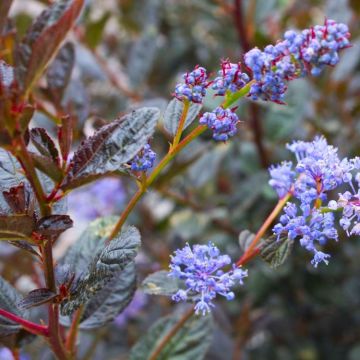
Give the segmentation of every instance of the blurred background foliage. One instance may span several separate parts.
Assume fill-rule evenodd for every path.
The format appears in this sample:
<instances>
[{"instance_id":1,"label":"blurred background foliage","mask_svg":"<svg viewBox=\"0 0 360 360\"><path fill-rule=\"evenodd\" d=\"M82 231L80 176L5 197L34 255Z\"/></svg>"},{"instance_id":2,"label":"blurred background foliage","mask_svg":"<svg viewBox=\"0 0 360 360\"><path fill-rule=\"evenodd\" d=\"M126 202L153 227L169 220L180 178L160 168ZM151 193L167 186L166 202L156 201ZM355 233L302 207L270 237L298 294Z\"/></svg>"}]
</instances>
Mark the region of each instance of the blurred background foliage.
<instances>
[{"instance_id":1,"label":"blurred background foliage","mask_svg":"<svg viewBox=\"0 0 360 360\"><path fill-rule=\"evenodd\" d=\"M238 135L226 144L215 144L208 133L189 146L158 180L128 220L140 228L143 239L142 253L138 258L139 281L157 269L167 269L170 252L186 243L206 243L212 241L235 260L242 254L237 237L244 228L255 233L275 203L277 197L268 185L267 166L291 158L284 145L294 139L310 139L321 133L346 156L360 155L360 0L250 0L246 1L216 0L89 0L77 27L70 38L76 49L75 67L63 100L63 107L77 118L77 142L100 126L132 108L151 104L164 109L181 74L200 64L215 74L220 60L228 58L233 62L241 61L243 52L254 46L263 47L278 40L288 28L302 29L323 22L325 17L347 23L351 29L353 47L343 52L340 64L335 69L328 69L318 78L309 78L291 82L286 97L287 105L241 101L238 111L242 121ZM308 254L297 246L290 258L280 269L272 270L258 258L249 265L249 278L234 302L219 301L215 311L216 328L213 343L205 359L216 360L274 359L279 360L360 359L360 238L353 238L326 245L332 256L330 265L311 268ZM166 298L145 298L140 292L125 313L105 329L95 332L83 332L80 344L80 359L126 359L129 348L159 316L169 313L175 306ZM69 195L69 206L75 221L75 229L66 234L56 250L59 257L91 218L84 215L84 205L98 210L99 199L106 193L109 184L105 182L94 191L86 187ZM2 245L0 254L2 274L24 291L31 290L36 277L28 255ZM11 14L19 38L48 1L15 0ZM132 178L120 177L119 196L113 200L108 195L109 207L118 215L137 187ZM37 88L40 105L34 122L52 131L51 107L44 83ZM160 160L167 150L168 138L160 125L151 143ZM39 341L27 346L26 353L33 359L49 358ZM220 99L208 95L204 109L213 109Z\"/></svg>"}]
</instances>

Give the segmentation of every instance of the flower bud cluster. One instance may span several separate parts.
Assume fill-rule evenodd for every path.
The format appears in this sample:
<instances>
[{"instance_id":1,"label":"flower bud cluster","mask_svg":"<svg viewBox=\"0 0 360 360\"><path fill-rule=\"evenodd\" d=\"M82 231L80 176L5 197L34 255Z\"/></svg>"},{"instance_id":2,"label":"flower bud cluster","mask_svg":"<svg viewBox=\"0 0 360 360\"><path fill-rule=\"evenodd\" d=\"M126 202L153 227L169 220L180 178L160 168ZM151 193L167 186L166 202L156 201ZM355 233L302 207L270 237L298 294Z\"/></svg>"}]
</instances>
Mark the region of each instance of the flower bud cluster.
<instances>
[{"instance_id":1,"label":"flower bud cluster","mask_svg":"<svg viewBox=\"0 0 360 360\"><path fill-rule=\"evenodd\" d=\"M183 280L187 289L180 289L173 295L172 299L177 302L181 301L192 300L196 303L195 308L195 312L204 315L210 312L212 307L214 307L213 301L218 294L225 297L228 300L232 300L235 296L231 289L237 284L243 285L243 280L247 275L247 271L233 265L232 269L224 272L223 268L231 264L231 258L227 255L221 255L219 249L211 243L207 245L195 245L191 248L188 243L183 249L177 249L171 259L169 276Z\"/></svg>"},{"instance_id":2,"label":"flower bud cluster","mask_svg":"<svg viewBox=\"0 0 360 360\"><path fill-rule=\"evenodd\" d=\"M149 144L146 144L142 150L135 156L131 162L131 170L134 171L146 171L151 168L152 168L156 159L156 154L151 148Z\"/></svg>"},{"instance_id":3,"label":"flower bud cluster","mask_svg":"<svg viewBox=\"0 0 360 360\"><path fill-rule=\"evenodd\" d=\"M275 45L267 45L263 52L257 48L252 49L244 55L244 60L246 65L252 72L255 82L251 87L249 95L253 100L261 99L267 101L271 101L279 103L283 103L288 81L310 73L315 76L319 75L326 65L335 66L339 60L339 51L350 46L349 38L350 34L348 28L345 24L337 23L333 20L325 20L325 24L306 29L299 33L293 30L287 31L284 35L284 40L280 41Z\"/></svg>"},{"instance_id":4,"label":"flower bud cluster","mask_svg":"<svg viewBox=\"0 0 360 360\"><path fill-rule=\"evenodd\" d=\"M175 88L175 92L174 94L177 99L181 101L187 100L194 103L201 103L206 94L206 88L211 84L206 80L208 80L208 76L205 68L198 66L196 66L194 70L191 72L183 75L184 83L177 84Z\"/></svg>"},{"instance_id":5,"label":"flower bud cluster","mask_svg":"<svg viewBox=\"0 0 360 360\"><path fill-rule=\"evenodd\" d=\"M203 125L207 125L213 132L213 139L220 141L227 141L231 137L236 134L237 130L236 124L240 121L234 110L230 109L225 109L221 107L217 107L214 111L204 113L198 122Z\"/></svg>"},{"instance_id":6,"label":"flower bud cluster","mask_svg":"<svg viewBox=\"0 0 360 360\"><path fill-rule=\"evenodd\" d=\"M249 76L245 73L241 71L241 65L239 62L238 64L232 63L228 60L226 60L221 62L221 70L218 71L218 76L214 79L212 87L216 91L216 95L222 96L226 94L227 91L233 93L239 90L245 86L250 80Z\"/></svg>"}]
</instances>

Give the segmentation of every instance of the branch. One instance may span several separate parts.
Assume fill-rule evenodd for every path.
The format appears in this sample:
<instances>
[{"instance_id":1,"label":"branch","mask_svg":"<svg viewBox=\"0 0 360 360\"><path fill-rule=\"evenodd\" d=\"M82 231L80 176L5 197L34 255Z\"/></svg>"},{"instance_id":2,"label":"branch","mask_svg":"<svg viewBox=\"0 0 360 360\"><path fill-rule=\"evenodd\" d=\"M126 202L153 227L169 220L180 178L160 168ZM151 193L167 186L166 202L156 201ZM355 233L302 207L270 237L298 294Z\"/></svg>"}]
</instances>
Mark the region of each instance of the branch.
<instances>
[{"instance_id":1,"label":"branch","mask_svg":"<svg viewBox=\"0 0 360 360\"><path fill-rule=\"evenodd\" d=\"M42 336L49 337L49 331L47 326L41 325L35 323L22 318L18 316L3 309L0 309L0 315L10 320L15 322L23 327L24 329L33 334Z\"/></svg>"}]
</instances>

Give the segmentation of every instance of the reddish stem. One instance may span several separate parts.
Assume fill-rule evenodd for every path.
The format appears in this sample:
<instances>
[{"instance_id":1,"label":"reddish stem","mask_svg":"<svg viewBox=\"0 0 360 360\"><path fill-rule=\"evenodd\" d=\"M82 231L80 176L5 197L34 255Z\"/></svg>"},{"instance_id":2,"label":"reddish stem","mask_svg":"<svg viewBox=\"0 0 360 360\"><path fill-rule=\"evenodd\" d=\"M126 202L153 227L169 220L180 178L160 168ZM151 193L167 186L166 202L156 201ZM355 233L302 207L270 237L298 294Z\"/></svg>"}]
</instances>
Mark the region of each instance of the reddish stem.
<instances>
[{"instance_id":1,"label":"reddish stem","mask_svg":"<svg viewBox=\"0 0 360 360\"><path fill-rule=\"evenodd\" d=\"M0 309L0 315L21 325L24 329L33 334L48 337L49 335L49 331L47 326L41 325L35 323L22 318L18 316L3 309Z\"/></svg>"},{"instance_id":2,"label":"reddish stem","mask_svg":"<svg viewBox=\"0 0 360 360\"><path fill-rule=\"evenodd\" d=\"M280 199L275 207L269 215L259 230L256 234L250 245L242 256L235 265L240 266L252 258L259 253L260 248L257 248L257 245L267 230L285 205L292 195L292 190L287 195Z\"/></svg>"}]
</instances>

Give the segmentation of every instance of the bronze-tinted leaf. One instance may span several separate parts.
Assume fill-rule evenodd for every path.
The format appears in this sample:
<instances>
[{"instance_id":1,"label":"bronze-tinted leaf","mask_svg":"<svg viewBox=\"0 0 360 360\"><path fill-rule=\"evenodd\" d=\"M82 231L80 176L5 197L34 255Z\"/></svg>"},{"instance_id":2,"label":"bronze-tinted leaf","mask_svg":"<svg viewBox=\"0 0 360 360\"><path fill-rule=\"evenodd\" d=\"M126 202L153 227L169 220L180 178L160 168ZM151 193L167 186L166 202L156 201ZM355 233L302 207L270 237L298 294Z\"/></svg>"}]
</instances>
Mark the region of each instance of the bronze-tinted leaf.
<instances>
[{"instance_id":1,"label":"bronze-tinted leaf","mask_svg":"<svg viewBox=\"0 0 360 360\"><path fill-rule=\"evenodd\" d=\"M53 3L49 8L42 12L29 29L23 40L18 46L16 50L15 59L16 66L15 73L20 87L25 94L28 91L41 75L45 68L56 52L58 48L68 32L74 24L83 6L83 0L61 0Z\"/></svg>"},{"instance_id":2,"label":"bronze-tinted leaf","mask_svg":"<svg viewBox=\"0 0 360 360\"><path fill-rule=\"evenodd\" d=\"M69 172L63 182L63 189L73 188L81 185L87 182L87 178L99 176L112 171L119 170L122 164L126 163L131 159L143 148L154 131L159 115L159 110L155 108L142 108L136 110L120 119L114 121L98 130L94 135L83 142L75 153L71 163L71 167Z\"/></svg>"},{"instance_id":3,"label":"bronze-tinted leaf","mask_svg":"<svg viewBox=\"0 0 360 360\"><path fill-rule=\"evenodd\" d=\"M70 151L73 137L73 118L70 116L64 116L61 120L61 127L59 127L58 138L59 143L62 156L64 162L66 162Z\"/></svg>"},{"instance_id":4,"label":"bronze-tinted leaf","mask_svg":"<svg viewBox=\"0 0 360 360\"><path fill-rule=\"evenodd\" d=\"M49 177L56 182L58 182L62 179L63 175L63 173L59 166L55 163L48 157L43 156L36 153L30 153L30 155L36 168L45 174Z\"/></svg>"},{"instance_id":5,"label":"bronze-tinted leaf","mask_svg":"<svg viewBox=\"0 0 360 360\"><path fill-rule=\"evenodd\" d=\"M57 149L53 141L44 128L34 128L30 130L30 137L32 142L37 149L43 156L48 157L54 161L54 163L59 164L59 154Z\"/></svg>"},{"instance_id":6,"label":"bronze-tinted leaf","mask_svg":"<svg viewBox=\"0 0 360 360\"><path fill-rule=\"evenodd\" d=\"M58 295L46 288L40 288L32 291L20 301L17 304L18 308L25 310L29 309L33 307L39 306L48 302L49 302L57 296Z\"/></svg>"},{"instance_id":7,"label":"bronze-tinted leaf","mask_svg":"<svg viewBox=\"0 0 360 360\"><path fill-rule=\"evenodd\" d=\"M7 191L3 191L3 196L13 212L19 214L23 214L27 212L27 210L29 203L30 199L30 195L25 189L24 183L20 183L18 186L12 187Z\"/></svg>"},{"instance_id":8,"label":"bronze-tinted leaf","mask_svg":"<svg viewBox=\"0 0 360 360\"><path fill-rule=\"evenodd\" d=\"M31 245L31 244L26 241L22 240L17 240L19 241L8 241L8 243L18 248L26 251L37 257L41 257L38 252L37 253Z\"/></svg>"},{"instance_id":9,"label":"bronze-tinted leaf","mask_svg":"<svg viewBox=\"0 0 360 360\"><path fill-rule=\"evenodd\" d=\"M17 214L19 215L0 216L0 240L25 240L30 239L31 235L35 228L35 221L33 217L25 214Z\"/></svg>"},{"instance_id":10,"label":"bronze-tinted leaf","mask_svg":"<svg viewBox=\"0 0 360 360\"><path fill-rule=\"evenodd\" d=\"M41 234L45 236L59 236L60 234L73 226L73 222L68 215L52 215L45 217L41 218L37 223L36 228L36 232Z\"/></svg>"}]
</instances>

